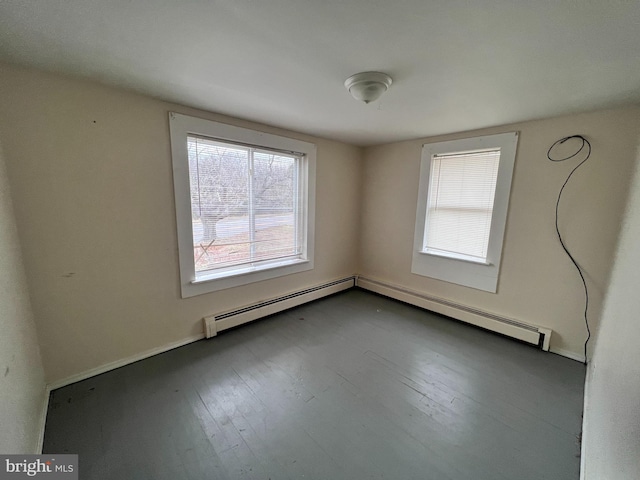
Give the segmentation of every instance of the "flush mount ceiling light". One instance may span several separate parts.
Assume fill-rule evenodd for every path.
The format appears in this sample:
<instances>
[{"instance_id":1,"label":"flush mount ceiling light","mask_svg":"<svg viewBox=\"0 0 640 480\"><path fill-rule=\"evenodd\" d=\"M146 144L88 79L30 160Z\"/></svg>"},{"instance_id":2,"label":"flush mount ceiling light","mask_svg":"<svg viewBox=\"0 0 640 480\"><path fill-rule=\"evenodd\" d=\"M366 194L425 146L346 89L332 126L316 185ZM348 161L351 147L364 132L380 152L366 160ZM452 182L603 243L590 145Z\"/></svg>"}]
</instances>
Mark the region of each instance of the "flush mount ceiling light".
<instances>
[{"instance_id":1,"label":"flush mount ceiling light","mask_svg":"<svg viewBox=\"0 0 640 480\"><path fill-rule=\"evenodd\" d=\"M379 72L363 72L350 76L345 82L345 86L354 98L367 104L378 99L389 87L392 83L392 78L387 74Z\"/></svg>"}]
</instances>

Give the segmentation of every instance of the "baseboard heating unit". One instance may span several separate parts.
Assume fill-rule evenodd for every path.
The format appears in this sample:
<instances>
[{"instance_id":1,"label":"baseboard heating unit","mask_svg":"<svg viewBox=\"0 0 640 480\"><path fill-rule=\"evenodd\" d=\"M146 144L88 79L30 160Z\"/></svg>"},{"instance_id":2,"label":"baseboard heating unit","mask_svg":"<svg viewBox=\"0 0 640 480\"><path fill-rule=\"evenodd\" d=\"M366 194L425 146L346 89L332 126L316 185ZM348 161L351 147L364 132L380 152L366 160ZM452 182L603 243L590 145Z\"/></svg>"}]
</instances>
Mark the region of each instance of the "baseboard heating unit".
<instances>
[{"instance_id":1,"label":"baseboard heating unit","mask_svg":"<svg viewBox=\"0 0 640 480\"><path fill-rule=\"evenodd\" d=\"M386 296L397 300L471 324L538 346L545 351L549 350L550 341L552 330L548 328L526 324L521 322L443 299L426 295L394 285L362 277L357 277L356 284L360 288Z\"/></svg>"},{"instance_id":2,"label":"baseboard heating unit","mask_svg":"<svg viewBox=\"0 0 640 480\"><path fill-rule=\"evenodd\" d=\"M237 309L208 316L203 319L206 338L215 337L217 333L269 315L345 290L354 288L356 277L352 276L312 287L260 302Z\"/></svg>"}]
</instances>

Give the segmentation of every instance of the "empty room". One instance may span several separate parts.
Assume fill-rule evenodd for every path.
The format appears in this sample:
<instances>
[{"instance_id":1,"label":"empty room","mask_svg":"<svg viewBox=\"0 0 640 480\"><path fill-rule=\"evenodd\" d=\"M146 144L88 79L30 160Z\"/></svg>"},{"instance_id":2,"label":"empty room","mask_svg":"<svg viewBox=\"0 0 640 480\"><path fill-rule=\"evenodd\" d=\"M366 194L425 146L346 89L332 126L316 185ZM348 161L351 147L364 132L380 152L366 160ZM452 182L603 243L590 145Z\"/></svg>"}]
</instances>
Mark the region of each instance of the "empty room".
<instances>
[{"instance_id":1,"label":"empty room","mask_svg":"<svg viewBox=\"0 0 640 480\"><path fill-rule=\"evenodd\" d=\"M626 480L640 477L640 272L640 60L640 2L536 2L477 1L333 2L290 1L9 0L0 2L0 478L135 479L474 479Z\"/></svg>"}]
</instances>

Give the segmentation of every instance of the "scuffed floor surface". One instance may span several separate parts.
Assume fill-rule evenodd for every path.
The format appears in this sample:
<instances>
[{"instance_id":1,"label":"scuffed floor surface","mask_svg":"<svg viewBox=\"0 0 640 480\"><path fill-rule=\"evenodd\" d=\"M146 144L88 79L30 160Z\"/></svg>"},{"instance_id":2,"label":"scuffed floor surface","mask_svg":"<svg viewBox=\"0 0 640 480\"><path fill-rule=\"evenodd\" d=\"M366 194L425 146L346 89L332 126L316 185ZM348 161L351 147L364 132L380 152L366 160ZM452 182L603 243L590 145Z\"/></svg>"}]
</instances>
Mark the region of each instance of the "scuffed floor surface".
<instances>
[{"instance_id":1,"label":"scuffed floor surface","mask_svg":"<svg viewBox=\"0 0 640 480\"><path fill-rule=\"evenodd\" d=\"M584 365L407 305L356 289L326 298L253 323L52 392L45 434L44 453L79 453L80 479L165 479L356 480L363 479L478 480L579 479L579 446L584 378Z\"/></svg>"}]
</instances>

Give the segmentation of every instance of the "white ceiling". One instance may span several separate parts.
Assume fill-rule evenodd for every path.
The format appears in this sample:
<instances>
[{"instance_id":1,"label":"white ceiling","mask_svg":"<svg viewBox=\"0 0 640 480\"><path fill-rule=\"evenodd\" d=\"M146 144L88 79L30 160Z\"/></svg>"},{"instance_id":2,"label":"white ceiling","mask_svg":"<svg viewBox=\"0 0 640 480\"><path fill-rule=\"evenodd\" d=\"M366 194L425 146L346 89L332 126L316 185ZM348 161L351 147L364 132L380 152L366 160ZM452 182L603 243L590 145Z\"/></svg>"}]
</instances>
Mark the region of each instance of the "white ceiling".
<instances>
[{"instance_id":1,"label":"white ceiling","mask_svg":"<svg viewBox=\"0 0 640 480\"><path fill-rule=\"evenodd\" d=\"M253 0L1 0L0 5L0 60L91 78L107 84L121 86L179 103L359 145L369 145L640 102L640 1L630 0ZM395 82L380 101L367 105L353 100L342 84L348 76L367 69L389 73Z\"/></svg>"}]
</instances>

